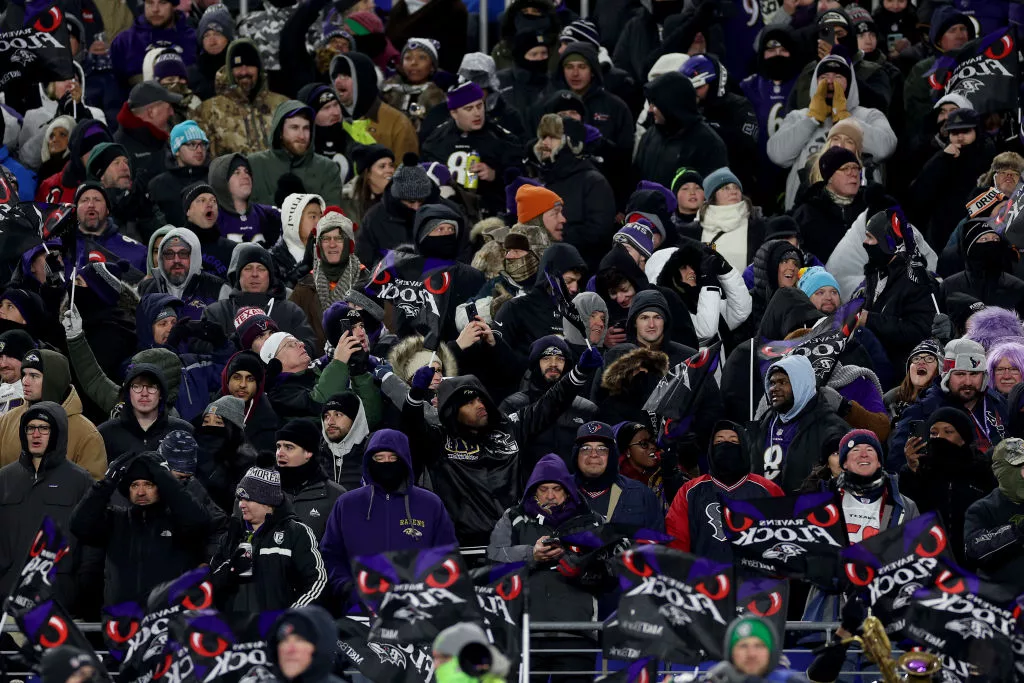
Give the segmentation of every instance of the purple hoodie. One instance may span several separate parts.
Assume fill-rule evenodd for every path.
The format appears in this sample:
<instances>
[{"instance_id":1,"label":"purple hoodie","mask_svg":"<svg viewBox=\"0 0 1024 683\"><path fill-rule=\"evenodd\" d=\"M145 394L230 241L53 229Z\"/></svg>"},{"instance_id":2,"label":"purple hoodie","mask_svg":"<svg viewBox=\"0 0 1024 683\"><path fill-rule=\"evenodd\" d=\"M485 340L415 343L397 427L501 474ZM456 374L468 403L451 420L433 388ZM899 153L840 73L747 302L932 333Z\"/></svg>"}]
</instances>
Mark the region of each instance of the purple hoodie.
<instances>
[{"instance_id":1,"label":"purple hoodie","mask_svg":"<svg viewBox=\"0 0 1024 683\"><path fill-rule=\"evenodd\" d=\"M381 429L371 436L363 455L363 486L340 496L332 509L320 547L333 590L339 595L346 596L351 592L351 560L355 557L399 550L431 548L444 545L457 545L453 523L439 498L434 493L413 485L413 470L408 439L404 433L391 429ZM367 467L374 454L383 451L395 452L408 469L409 475L407 483L395 493L389 494L371 479Z\"/></svg>"},{"instance_id":2,"label":"purple hoodie","mask_svg":"<svg viewBox=\"0 0 1024 683\"><path fill-rule=\"evenodd\" d=\"M544 515L549 526L557 527L565 521L579 514L580 510L585 508L575 480L569 472L563 459L559 455L549 453L538 461L528 480L522 500L523 508L529 516ZM566 501L556 509L544 509L537 503L534 493L538 485L550 482L560 484L568 495Z\"/></svg>"}]
</instances>

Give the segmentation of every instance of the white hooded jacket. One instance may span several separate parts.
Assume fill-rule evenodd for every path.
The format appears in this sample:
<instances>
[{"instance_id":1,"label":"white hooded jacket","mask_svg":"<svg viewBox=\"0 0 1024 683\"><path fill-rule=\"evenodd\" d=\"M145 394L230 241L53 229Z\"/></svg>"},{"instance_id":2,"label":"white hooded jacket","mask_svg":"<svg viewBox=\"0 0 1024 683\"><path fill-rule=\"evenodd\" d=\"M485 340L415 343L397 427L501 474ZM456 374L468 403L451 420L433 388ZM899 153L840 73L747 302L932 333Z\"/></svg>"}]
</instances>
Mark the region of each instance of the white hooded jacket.
<instances>
[{"instance_id":1,"label":"white hooded jacket","mask_svg":"<svg viewBox=\"0 0 1024 683\"><path fill-rule=\"evenodd\" d=\"M41 106L28 111L24 118L18 140L18 158L22 164L33 170L37 170L42 164L41 151L47 125L56 117L58 104L56 100L51 99L46 95L45 85L39 84ZM105 115L101 109L94 107L87 107L90 113L90 118L106 123ZM80 84L83 93L85 89L85 78L81 67L77 62L73 64L76 70L76 79ZM78 107L85 107L84 103L79 103Z\"/></svg>"},{"instance_id":2,"label":"white hooded jacket","mask_svg":"<svg viewBox=\"0 0 1024 683\"><path fill-rule=\"evenodd\" d=\"M787 211L793 208L800 183L799 171L805 167L809 157L823 148L829 131L835 122L831 114L820 124L808 115L809 109L803 108L787 114L778 130L768 139L767 148L768 155L772 162L781 167L790 169L786 185L785 207ZM859 91L855 76L850 80L847 98L847 109L863 130L863 153L872 155L874 161L883 161L893 153L897 144L897 138L883 112L859 105ZM812 100L818 88L818 72L824 59L815 68L809 91Z\"/></svg>"}]
</instances>

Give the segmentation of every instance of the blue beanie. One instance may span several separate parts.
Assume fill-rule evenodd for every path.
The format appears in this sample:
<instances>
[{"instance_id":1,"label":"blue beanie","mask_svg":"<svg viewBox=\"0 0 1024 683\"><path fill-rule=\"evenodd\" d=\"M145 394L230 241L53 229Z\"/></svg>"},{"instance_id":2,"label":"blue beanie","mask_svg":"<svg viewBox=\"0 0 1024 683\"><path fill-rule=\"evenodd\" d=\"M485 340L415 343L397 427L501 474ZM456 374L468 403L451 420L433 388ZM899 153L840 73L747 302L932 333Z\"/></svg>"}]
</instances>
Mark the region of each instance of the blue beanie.
<instances>
[{"instance_id":1,"label":"blue beanie","mask_svg":"<svg viewBox=\"0 0 1024 683\"><path fill-rule=\"evenodd\" d=\"M170 146L172 154L177 154L183 144L194 141L201 141L208 144L209 142L208 137L196 122L192 120L186 120L173 127L170 133Z\"/></svg>"},{"instance_id":2,"label":"blue beanie","mask_svg":"<svg viewBox=\"0 0 1024 683\"><path fill-rule=\"evenodd\" d=\"M807 269L797 283L798 288L805 294L810 297L822 287L829 286L835 288L837 292L841 291L839 284L834 276L821 266L814 266Z\"/></svg>"},{"instance_id":3,"label":"blue beanie","mask_svg":"<svg viewBox=\"0 0 1024 683\"><path fill-rule=\"evenodd\" d=\"M865 429L853 429L843 436L840 442L839 459L840 467L844 464L849 453L855 446L865 444L874 448L876 452L880 465L883 463L883 452L881 444L877 436L873 431Z\"/></svg>"},{"instance_id":4,"label":"blue beanie","mask_svg":"<svg viewBox=\"0 0 1024 683\"><path fill-rule=\"evenodd\" d=\"M734 183L743 191L742 183L728 167L722 167L709 174L704 180L703 185L706 201L711 203L716 192L729 183Z\"/></svg>"}]
</instances>

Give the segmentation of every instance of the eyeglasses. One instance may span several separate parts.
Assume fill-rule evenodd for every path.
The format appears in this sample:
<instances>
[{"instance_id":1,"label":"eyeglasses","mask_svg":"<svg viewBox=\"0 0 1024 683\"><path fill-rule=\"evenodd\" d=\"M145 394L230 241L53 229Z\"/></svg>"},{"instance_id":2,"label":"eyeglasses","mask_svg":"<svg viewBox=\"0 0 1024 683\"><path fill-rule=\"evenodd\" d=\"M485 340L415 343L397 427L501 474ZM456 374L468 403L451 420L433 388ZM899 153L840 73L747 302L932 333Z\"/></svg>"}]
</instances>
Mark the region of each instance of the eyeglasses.
<instances>
[{"instance_id":1,"label":"eyeglasses","mask_svg":"<svg viewBox=\"0 0 1024 683\"><path fill-rule=\"evenodd\" d=\"M1014 367L1010 366L1011 367L996 367L994 370L995 374L1005 374L1003 375L1012 374L1020 374L1020 370Z\"/></svg>"},{"instance_id":2,"label":"eyeglasses","mask_svg":"<svg viewBox=\"0 0 1024 683\"><path fill-rule=\"evenodd\" d=\"M999 171L994 174L997 179L1010 181L1017 182L1020 180L1021 175L1014 171L1008 170L1003 171Z\"/></svg>"},{"instance_id":3,"label":"eyeglasses","mask_svg":"<svg viewBox=\"0 0 1024 683\"><path fill-rule=\"evenodd\" d=\"M579 453L586 455L590 455L594 454L602 456L607 456L611 450L606 446L595 446L585 445L579 448Z\"/></svg>"},{"instance_id":4,"label":"eyeglasses","mask_svg":"<svg viewBox=\"0 0 1024 683\"><path fill-rule=\"evenodd\" d=\"M202 148L205 149L207 143L200 140L195 140L197 141L192 141L183 143L181 147L186 147L193 150L197 150Z\"/></svg>"},{"instance_id":5,"label":"eyeglasses","mask_svg":"<svg viewBox=\"0 0 1024 683\"><path fill-rule=\"evenodd\" d=\"M630 448L636 446L641 448L646 449L650 448L656 445L656 442L648 439L643 440L628 444Z\"/></svg>"},{"instance_id":6,"label":"eyeglasses","mask_svg":"<svg viewBox=\"0 0 1024 683\"><path fill-rule=\"evenodd\" d=\"M933 356L925 354L914 356L911 360L911 364L925 364L929 365L933 364L937 364L937 359Z\"/></svg>"},{"instance_id":7,"label":"eyeglasses","mask_svg":"<svg viewBox=\"0 0 1024 683\"><path fill-rule=\"evenodd\" d=\"M133 384L130 386L132 393L139 394L146 393L150 394L158 392L159 387L154 385L138 384Z\"/></svg>"},{"instance_id":8,"label":"eyeglasses","mask_svg":"<svg viewBox=\"0 0 1024 683\"><path fill-rule=\"evenodd\" d=\"M26 435L27 434L37 433L41 435L48 435L51 431L51 427L47 425L30 425L25 428Z\"/></svg>"},{"instance_id":9,"label":"eyeglasses","mask_svg":"<svg viewBox=\"0 0 1024 683\"><path fill-rule=\"evenodd\" d=\"M190 261L190 250L181 249L183 250L169 251L162 252L162 258L167 261L172 261L176 260L183 261Z\"/></svg>"}]
</instances>

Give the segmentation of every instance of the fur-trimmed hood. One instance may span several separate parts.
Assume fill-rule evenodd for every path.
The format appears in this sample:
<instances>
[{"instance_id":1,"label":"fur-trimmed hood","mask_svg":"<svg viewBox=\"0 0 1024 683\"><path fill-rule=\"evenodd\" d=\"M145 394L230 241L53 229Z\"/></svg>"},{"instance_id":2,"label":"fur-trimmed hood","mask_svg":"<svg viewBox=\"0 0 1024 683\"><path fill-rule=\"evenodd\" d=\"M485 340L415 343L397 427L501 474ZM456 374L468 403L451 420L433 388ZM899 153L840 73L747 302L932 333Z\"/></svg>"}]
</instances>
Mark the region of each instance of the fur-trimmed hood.
<instances>
[{"instance_id":1,"label":"fur-trimmed hood","mask_svg":"<svg viewBox=\"0 0 1024 683\"><path fill-rule=\"evenodd\" d=\"M423 344L424 340L423 336L415 335L404 339L392 348L388 355L388 361L393 367L395 374L408 384L417 370L430 362L432 352L424 348ZM442 374L447 377L455 376L459 374L457 362L454 356L445 344L441 344L436 354L442 363Z\"/></svg>"},{"instance_id":2,"label":"fur-trimmed hood","mask_svg":"<svg viewBox=\"0 0 1024 683\"><path fill-rule=\"evenodd\" d=\"M606 366L601 379L601 387L613 395L625 393L631 380L638 371L645 370L649 374L660 377L665 375L669 368L669 358L665 353L644 348L635 348Z\"/></svg>"},{"instance_id":3,"label":"fur-trimmed hood","mask_svg":"<svg viewBox=\"0 0 1024 683\"><path fill-rule=\"evenodd\" d=\"M987 188L994 186L994 177L995 173L1005 170L1012 170L1019 174L1024 173L1024 158L1012 151L1008 151L999 154L994 157L990 166L989 170L978 178L978 187Z\"/></svg>"},{"instance_id":4,"label":"fur-trimmed hood","mask_svg":"<svg viewBox=\"0 0 1024 683\"><path fill-rule=\"evenodd\" d=\"M1015 312L1003 308L988 306L970 316L967 322L965 337L981 344L987 352L999 341L1024 338L1024 326Z\"/></svg>"}]
</instances>

